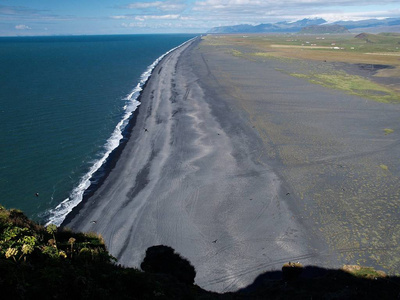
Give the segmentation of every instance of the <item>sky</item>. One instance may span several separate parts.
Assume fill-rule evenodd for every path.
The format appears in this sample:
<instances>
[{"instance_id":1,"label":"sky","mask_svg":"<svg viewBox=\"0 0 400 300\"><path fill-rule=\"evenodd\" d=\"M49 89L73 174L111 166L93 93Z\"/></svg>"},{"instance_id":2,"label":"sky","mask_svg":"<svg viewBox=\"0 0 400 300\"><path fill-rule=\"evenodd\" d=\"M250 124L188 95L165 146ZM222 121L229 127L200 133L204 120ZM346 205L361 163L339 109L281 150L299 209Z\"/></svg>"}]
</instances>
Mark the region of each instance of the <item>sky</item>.
<instances>
[{"instance_id":1,"label":"sky","mask_svg":"<svg viewBox=\"0 0 400 300\"><path fill-rule=\"evenodd\" d=\"M375 18L400 17L400 0L382 0L378 1L362 0L216 0L141 0L137 1L133 0L0 0L0 36L70 35L117 34L168 33L203 33L212 28L218 26L245 24L275 23L282 21L294 21L306 18L315 18L320 17L330 22L338 20L357 20Z\"/></svg>"}]
</instances>

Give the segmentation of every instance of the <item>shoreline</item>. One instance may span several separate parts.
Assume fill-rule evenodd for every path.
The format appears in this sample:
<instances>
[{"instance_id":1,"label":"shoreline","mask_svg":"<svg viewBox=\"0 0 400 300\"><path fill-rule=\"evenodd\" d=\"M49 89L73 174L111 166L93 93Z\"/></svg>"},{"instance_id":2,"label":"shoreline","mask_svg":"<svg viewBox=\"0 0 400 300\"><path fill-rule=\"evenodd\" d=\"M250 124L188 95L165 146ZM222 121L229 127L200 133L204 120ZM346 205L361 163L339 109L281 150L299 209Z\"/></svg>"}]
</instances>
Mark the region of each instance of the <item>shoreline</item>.
<instances>
[{"instance_id":1,"label":"shoreline","mask_svg":"<svg viewBox=\"0 0 400 300\"><path fill-rule=\"evenodd\" d=\"M191 261L197 270L196 284L208 290L222 292L237 290L248 285L262 272L279 269L288 261L299 261L304 265L315 265L327 268L335 268L364 261L371 266L385 265L394 252L389 235L385 235L379 244L362 240L362 235L376 227L361 226L356 222L377 222L380 228L391 220L363 215L364 210L377 210L381 208L369 193L380 190L372 185L364 185L374 181L387 188L396 188L396 138L400 130L396 126L391 136L384 136L381 128L390 128L387 120L395 120L400 114L400 108L394 105L377 103L312 84L279 71L286 63L277 60L253 61L232 55L229 47L210 45L199 39L173 52L158 64L141 95L143 101L132 133L108 177L65 225L79 231L92 231L102 234L109 251L124 266L139 267L148 247L161 244L169 246ZM389 165L392 175L379 167L382 163ZM364 200L372 207L363 207Z\"/></svg>"},{"instance_id":2,"label":"shoreline","mask_svg":"<svg viewBox=\"0 0 400 300\"><path fill-rule=\"evenodd\" d=\"M146 73L151 72L141 87L139 82L136 88L127 97L131 98L136 89L140 88L138 97L132 100L140 103L127 119L127 123L121 132L122 138L121 138L117 147L113 149L104 162L93 174L89 179L90 185L83 192L81 201L77 205L73 207L71 211L66 214L60 225L62 227L74 218L79 212L83 205L83 202L87 201L96 191L102 184L105 181L109 174L115 166L127 142L131 137L132 130L136 123L137 117L139 113L142 94L152 76L155 69L162 62L165 57L175 50L188 43L198 38L197 36L168 51L153 62L143 74L142 72L141 81L143 76L146 76Z\"/></svg>"},{"instance_id":3,"label":"shoreline","mask_svg":"<svg viewBox=\"0 0 400 300\"><path fill-rule=\"evenodd\" d=\"M110 173L114 168L129 139L131 138L131 134L132 128L136 125L137 117L139 113L140 109L140 104L129 119L128 123L124 129L122 133L123 137L120 142L117 148L112 151L104 164L94 173L92 177L90 186L84 191L82 200L65 216L65 218L59 227L65 227L65 224L73 220L83 206L85 202L89 200L90 198L104 182L107 178ZM140 102L140 95L137 100ZM144 89L147 83L143 86L143 90Z\"/></svg>"},{"instance_id":4,"label":"shoreline","mask_svg":"<svg viewBox=\"0 0 400 300\"><path fill-rule=\"evenodd\" d=\"M201 40L197 40L167 55L162 62L158 64L141 95L143 101L129 140L124 147L114 167L100 186L63 225L75 230L99 232L103 235L110 253L117 258L121 265L139 267L147 248L159 244L169 245L193 263L197 271L196 283L204 288L215 291L227 291L236 290L249 284L259 274L267 269L280 268L283 262L297 258L309 263L320 262L318 253L307 244L306 229L292 217L291 211L283 200L285 191L282 187L281 181L265 163L258 161L254 148L262 150L262 142L254 131L240 116L240 111L226 112L230 105L224 100L215 98L211 103L207 97L215 92L203 84L204 76L195 72L198 62L203 63L202 57L193 55Z\"/></svg>"}]
</instances>

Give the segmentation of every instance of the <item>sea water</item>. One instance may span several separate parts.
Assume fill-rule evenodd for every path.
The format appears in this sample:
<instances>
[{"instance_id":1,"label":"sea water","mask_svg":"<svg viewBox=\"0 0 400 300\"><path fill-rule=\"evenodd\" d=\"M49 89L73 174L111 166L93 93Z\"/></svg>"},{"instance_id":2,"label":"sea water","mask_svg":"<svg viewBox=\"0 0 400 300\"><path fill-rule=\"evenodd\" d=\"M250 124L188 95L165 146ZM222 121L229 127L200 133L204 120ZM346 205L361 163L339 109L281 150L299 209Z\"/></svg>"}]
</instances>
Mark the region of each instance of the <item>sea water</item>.
<instances>
[{"instance_id":1,"label":"sea water","mask_svg":"<svg viewBox=\"0 0 400 300\"><path fill-rule=\"evenodd\" d=\"M123 129L139 104L136 100L144 84L155 65L164 54L193 37L194 36L193 35L173 35L74 36L66 37L28 37L0 38L0 204L8 208L20 209L31 218L42 223L51 222L59 225L73 206L81 201L83 192L90 186L93 173L106 161L109 154L119 143Z\"/></svg>"}]
</instances>

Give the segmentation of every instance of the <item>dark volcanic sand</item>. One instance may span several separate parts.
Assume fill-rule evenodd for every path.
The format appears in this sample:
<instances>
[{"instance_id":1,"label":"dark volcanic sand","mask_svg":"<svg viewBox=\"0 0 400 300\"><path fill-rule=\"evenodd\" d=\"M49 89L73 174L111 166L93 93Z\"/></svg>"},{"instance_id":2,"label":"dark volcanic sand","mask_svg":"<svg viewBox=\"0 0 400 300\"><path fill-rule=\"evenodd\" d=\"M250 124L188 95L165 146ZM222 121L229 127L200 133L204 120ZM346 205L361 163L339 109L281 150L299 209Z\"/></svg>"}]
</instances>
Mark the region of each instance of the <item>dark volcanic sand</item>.
<instances>
[{"instance_id":1,"label":"dark volcanic sand","mask_svg":"<svg viewBox=\"0 0 400 300\"><path fill-rule=\"evenodd\" d=\"M196 283L209 290L220 291L234 290L249 284L262 272L280 268L284 262L295 261L327 267L340 267L343 263L381 265L393 273L399 266L400 225L398 221L399 207L399 129L400 106L379 103L327 89L290 76L278 70L285 63L277 60L251 61L231 55L228 48L210 46L196 41L171 53L157 66L142 95L140 111L130 138L115 166L103 183L83 204L77 214L64 225L77 230L98 232L102 234L110 251L123 265L139 267L147 247L159 244L169 245L191 261L197 270ZM385 136L383 128L394 128L394 133Z\"/></svg>"}]
</instances>

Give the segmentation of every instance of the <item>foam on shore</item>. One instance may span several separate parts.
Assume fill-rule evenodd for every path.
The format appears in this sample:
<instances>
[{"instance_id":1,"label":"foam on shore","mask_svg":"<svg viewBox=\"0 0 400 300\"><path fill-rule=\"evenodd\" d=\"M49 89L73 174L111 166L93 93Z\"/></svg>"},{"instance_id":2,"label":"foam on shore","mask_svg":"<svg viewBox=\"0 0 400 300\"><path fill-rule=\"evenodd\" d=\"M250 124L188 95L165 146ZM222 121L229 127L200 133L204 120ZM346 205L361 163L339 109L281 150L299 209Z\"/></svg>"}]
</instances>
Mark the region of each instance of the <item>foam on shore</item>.
<instances>
[{"instance_id":1,"label":"foam on shore","mask_svg":"<svg viewBox=\"0 0 400 300\"><path fill-rule=\"evenodd\" d=\"M109 139L106 142L103 148L103 152L98 160L95 161L87 173L83 175L78 184L71 192L69 197L64 200L53 209L47 212L48 215L46 225L53 224L60 226L67 216L83 199L84 193L92 185L93 176L107 161L111 154L119 145L124 136L123 133L129 121L140 104L139 97L146 83L150 77L154 69L164 57L194 39L193 38L168 51L155 60L142 74L139 81L136 86L123 100L127 102L124 108L125 112L122 118L115 128Z\"/></svg>"}]
</instances>

